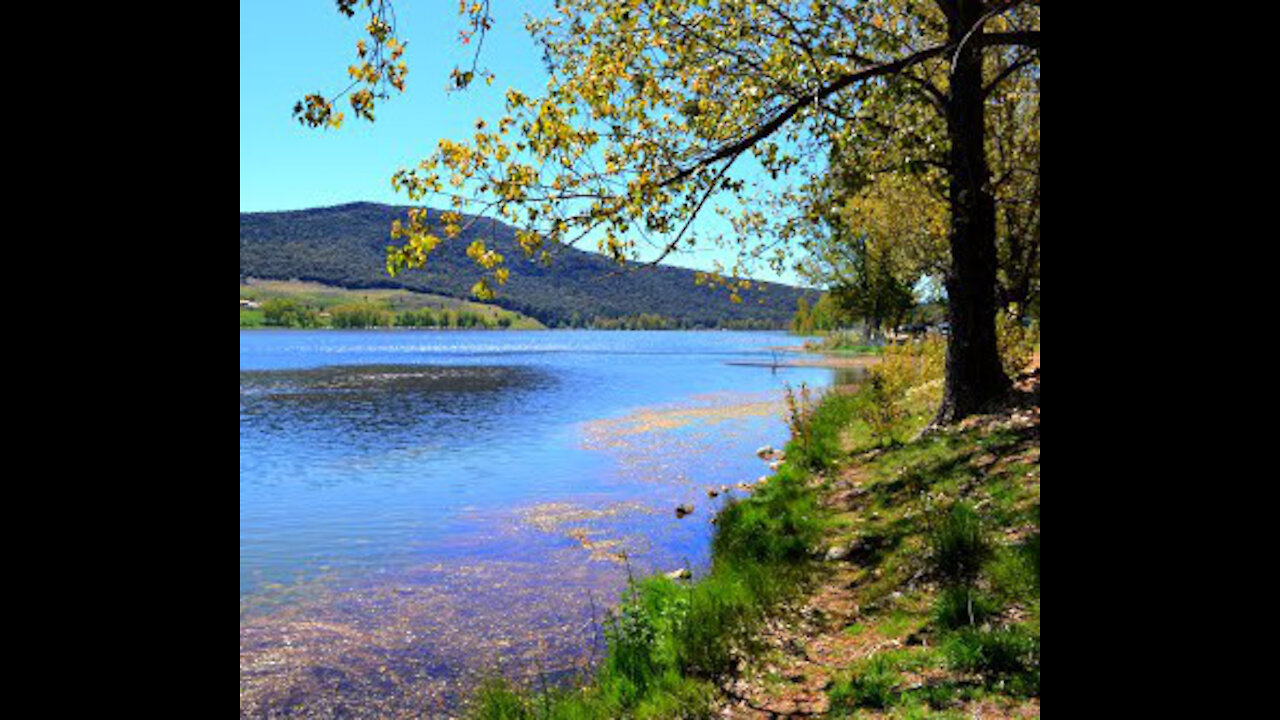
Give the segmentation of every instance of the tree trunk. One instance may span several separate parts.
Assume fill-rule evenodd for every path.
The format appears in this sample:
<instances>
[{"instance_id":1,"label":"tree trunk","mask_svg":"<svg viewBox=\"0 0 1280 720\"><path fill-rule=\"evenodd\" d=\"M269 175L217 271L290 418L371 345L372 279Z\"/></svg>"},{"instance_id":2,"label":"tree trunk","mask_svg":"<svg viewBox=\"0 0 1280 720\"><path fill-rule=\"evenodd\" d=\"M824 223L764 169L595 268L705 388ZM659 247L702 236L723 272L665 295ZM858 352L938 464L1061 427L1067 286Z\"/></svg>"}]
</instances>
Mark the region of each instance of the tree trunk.
<instances>
[{"instance_id":1,"label":"tree trunk","mask_svg":"<svg viewBox=\"0 0 1280 720\"><path fill-rule=\"evenodd\" d=\"M982 4L973 0L958 0L949 19L949 38L953 44L965 43L953 65L946 108L950 147L949 151L951 228L949 238L951 265L946 282L950 331L947 355L944 400L933 425L950 424L979 411L1007 392L1011 383L1003 370L997 346L995 323L998 256L996 248L996 214L985 147L985 138L981 32L967 36L983 14Z\"/></svg>"}]
</instances>

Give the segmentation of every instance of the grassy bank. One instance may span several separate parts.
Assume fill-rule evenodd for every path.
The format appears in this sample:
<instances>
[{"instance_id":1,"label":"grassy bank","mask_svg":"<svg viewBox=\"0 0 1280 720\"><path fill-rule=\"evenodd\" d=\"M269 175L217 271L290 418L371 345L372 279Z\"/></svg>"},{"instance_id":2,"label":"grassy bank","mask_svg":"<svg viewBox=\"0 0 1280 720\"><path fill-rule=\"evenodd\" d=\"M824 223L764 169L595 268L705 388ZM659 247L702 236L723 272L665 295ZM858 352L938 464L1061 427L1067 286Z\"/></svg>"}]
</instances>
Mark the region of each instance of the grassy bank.
<instances>
[{"instance_id":1,"label":"grassy bank","mask_svg":"<svg viewBox=\"0 0 1280 720\"><path fill-rule=\"evenodd\" d=\"M710 572L692 584L659 577L636 581L606 623L607 652L594 677L580 687L532 692L495 679L478 692L469 712L472 718L625 718L762 717L794 713L918 717L962 713L977 706L1039 711L1039 461L1038 384L1034 417L1007 413L975 421L953 431L917 439L941 393L942 345L932 343L891 350L857 391L833 391L814 404L803 391L791 398L792 435L781 470L749 498L731 503L718 517Z\"/></svg>"}]
</instances>

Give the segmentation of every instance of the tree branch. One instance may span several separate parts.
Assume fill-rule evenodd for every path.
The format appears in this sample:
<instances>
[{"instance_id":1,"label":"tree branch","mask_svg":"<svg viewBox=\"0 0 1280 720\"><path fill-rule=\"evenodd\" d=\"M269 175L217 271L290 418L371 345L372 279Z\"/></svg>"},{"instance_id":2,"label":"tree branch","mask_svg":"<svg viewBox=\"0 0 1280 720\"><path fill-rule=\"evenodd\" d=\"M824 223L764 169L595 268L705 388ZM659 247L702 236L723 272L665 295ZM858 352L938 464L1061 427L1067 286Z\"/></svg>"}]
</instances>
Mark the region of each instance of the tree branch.
<instances>
[{"instance_id":1,"label":"tree branch","mask_svg":"<svg viewBox=\"0 0 1280 720\"><path fill-rule=\"evenodd\" d=\"M1015 45L1040 49L1040 31L1035 29L1030 31L1017 31L986 33L981 36L981 45L985 47L1011 45Z\"/></svg>"},{"instance_id":2,"label":"tree branch","mask_svg":"<svg viewBox=\"0 0 1280 720\"><path fill-rule=\"evenodd\" d=\"M773 134L805 107L813 105L855 84L878 77L895 74L948 51L949 45L933 46L904 58L874 66L839 77L830 84L816 91L813 96L789 105L755 131L737 141L721 147L709 156L698 161L690 167L680 171L660 183L664 187L681 182L702 169L721 160L736 156Z\"/></svg>"},{"instance_id":3,"label":"tree branch","mask_svg":"<svg viewBox=\"0 0 1280 720\"><path fill-rule=\"evenodd\" d=\"M1015 73L1019 70L1039 60L1039 53L1034 54L1034 55L1022 58L1006 67L1002 70L986 85L982 89L982 97L986 97L997 88L999 84Z\"/></svg>"}]
</instances>

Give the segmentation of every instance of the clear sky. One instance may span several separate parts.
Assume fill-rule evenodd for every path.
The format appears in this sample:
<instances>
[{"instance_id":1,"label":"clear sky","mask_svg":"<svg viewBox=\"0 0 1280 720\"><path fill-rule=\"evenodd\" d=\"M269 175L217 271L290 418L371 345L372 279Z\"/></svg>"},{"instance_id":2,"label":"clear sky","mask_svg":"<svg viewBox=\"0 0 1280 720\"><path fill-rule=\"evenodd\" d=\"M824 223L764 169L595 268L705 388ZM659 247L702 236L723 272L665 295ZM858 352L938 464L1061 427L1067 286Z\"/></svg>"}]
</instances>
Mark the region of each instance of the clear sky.
<instances>
[{"instance_id":1,"label":"clear sky","mask_svg":"<svg viewBox=\"0 0 1280 720\"><path fill-rule=\"evenodd\" d=\"M292 119L292 105L310 92L330 94L343 87L364 22L359 14L350 21L338 13L332 0L240 0L240 211L244 212L298 209L361 201L408 205L408 198L392 191L389 178L399 169L413 165L432 153L439 138L469 138L477 118L493 119L502 111L505 91L510 86L540 96L547 80L536 48L524 28L524 14L544 15L550 0L502 0L493 5L497 24L486 39L481 64L498 75L492 88L479 81L464 93L445 92L449 72L454 66L470 64L470 53L456 38L461 25L456 3L448 0L406 0L396 4L399 35L408 42L406 58L410 68L407 91L379 104L376 124L355 120L347 107L347 122L339 131L308 130ZM709 270L714 258L730 265L729 257L715 251L678 257L672 264ZM703 228L724 231L714 213L709 213ZM759 278L795 283L795 276L763 276Z\"/></svg>"}]
</instances>

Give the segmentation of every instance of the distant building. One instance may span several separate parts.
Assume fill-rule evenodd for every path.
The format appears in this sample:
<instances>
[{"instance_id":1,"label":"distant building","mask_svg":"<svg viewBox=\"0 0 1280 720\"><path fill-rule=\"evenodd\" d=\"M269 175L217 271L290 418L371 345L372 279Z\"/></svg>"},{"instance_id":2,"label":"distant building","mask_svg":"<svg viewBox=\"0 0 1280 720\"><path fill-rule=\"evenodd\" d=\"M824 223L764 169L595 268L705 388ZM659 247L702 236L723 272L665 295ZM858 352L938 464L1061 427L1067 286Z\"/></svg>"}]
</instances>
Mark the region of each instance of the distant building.
<instances>
[{"instance_id":1,"label":"distant building","mask_svg":"<svg viewBox=\"0 0 1280 720\"><path fill-rule=\"evenodd\" d=\"M253 310L260 309L260 304L255 301L244 299L240 299L240 309L245 310Z\"/></svg>"}]
</instances>

